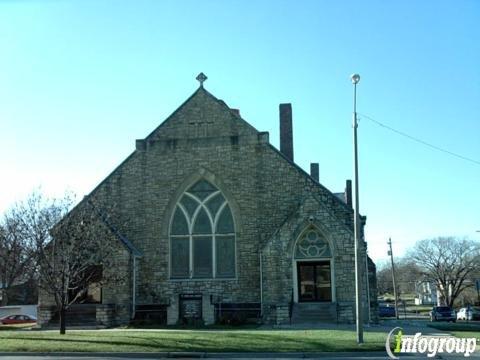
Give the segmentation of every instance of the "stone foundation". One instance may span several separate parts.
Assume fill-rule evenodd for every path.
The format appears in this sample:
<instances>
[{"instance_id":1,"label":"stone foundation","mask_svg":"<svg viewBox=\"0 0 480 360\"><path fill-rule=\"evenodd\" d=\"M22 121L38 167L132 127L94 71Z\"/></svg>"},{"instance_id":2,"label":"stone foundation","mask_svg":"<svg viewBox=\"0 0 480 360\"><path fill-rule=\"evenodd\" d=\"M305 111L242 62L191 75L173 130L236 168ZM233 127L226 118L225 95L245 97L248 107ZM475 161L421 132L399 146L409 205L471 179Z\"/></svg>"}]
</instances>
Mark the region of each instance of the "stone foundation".
<instances>
[{"instance_id":1,"label":"stone foundation","mask_svg":"<svg viewBox=\"0 0 480 360\"><path fill-rule=\"evenodd\" d=\"M51 306L39 305L37 308L37 326L40 327L45 327L49 323L53 316L55 311L55 307Z\"/></svg>"},{"instance_id":2,"label":"stone foundation","mask_svg":"<svg viewBox=\"0 0 480 360\"><path fill-rule=\"evenodd\" d=\"M171 298L170 306L167 307L167 325L175 325L178 323L179 317L179 300L178 296Z\"/></svg>"},{"instance_id":3,"label":"stone foundation","mask_svg":"<svg viewBox=\"0 0 480 360\"><path fill-rule=\"evenodd\" d=\"M214 306L211 302L210 296L206 294L203 294L202 299L202 317L205 325L209 325L214 324L215 320L215 315Z\"/></svg>"},{"instance_id":4,"label":"stone foundation","mask_svg":"<svg viewBox=\"0 0 480 360\"><path fill-rule=\"evenodd\" d=\"M276 324L278 325L289 324L290 322L289 306L288 304L286 305L277 305L276 308Z\"/></svg>"},{"instance_id":5,"label":"stone foundation","mask_svg":"<svg viewBox=\"0 0 480 360\"><path fill-rule=\"evenodd\" d=\"M355 321L355 303L353 302L342 302L337 305L338 322L343 323L354 323Z\"/></svg>"},{"instance_id":6,"label":"stone foundation","mask_svg":"<svg viewBox=\"0 0 480 360\"><path fill-rule=\"evenodd\" d=\"M116 324L115 317L115 307L114 305L106 304L101 304L103 305L98 305L96 308L96 320L97 326L103 326L110 327L115 325Z\"/></svg>"}]
</instances>

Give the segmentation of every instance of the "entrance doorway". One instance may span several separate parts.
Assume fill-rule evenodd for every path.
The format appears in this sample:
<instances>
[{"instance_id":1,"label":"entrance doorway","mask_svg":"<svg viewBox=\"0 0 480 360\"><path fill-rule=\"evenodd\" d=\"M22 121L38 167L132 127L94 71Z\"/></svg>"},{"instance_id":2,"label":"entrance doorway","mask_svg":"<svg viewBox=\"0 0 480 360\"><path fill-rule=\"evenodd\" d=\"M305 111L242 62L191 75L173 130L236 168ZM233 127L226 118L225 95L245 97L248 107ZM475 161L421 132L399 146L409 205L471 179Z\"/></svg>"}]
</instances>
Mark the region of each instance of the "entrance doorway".
<instances>
[{"instance_id":1,"label":"entrance doorway","mask_svg":"<svg viewBox=\"0 0 480 360\"><path fill-rule=\"evenodd\" d=\"M331 274L330 261L319 261L314 262L308 261L310 262L297 262L298 290L298 298L299 302L332 302L331 281Z\"/></svg>"}]
</instances>

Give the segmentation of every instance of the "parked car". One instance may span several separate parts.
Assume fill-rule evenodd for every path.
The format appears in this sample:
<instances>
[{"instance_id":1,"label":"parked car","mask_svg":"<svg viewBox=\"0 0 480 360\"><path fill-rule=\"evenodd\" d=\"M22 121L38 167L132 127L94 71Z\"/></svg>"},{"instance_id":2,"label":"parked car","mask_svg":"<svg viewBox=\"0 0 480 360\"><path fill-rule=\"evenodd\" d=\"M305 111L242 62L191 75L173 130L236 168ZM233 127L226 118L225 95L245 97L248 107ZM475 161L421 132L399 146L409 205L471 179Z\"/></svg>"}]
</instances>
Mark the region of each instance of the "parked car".
<instances>
[{"instance_id":1,"label":"parked car","mask_svg":"<svg viewBox=\"0 0 480 360\"><path fill-rule=\"evenodd\" d=\"M28 315L14 314L16 315L8 315L0 319L0 324L8 325L11 324L20 324L35 323L37 320L34 316Z\"/></svg>"},{"instance_id":2,"label":"parked car","mask_svg":"<svg viewBox=\"0 0 480 360\"><path fill-rule=\"evenodd\" d=\"M394 306L380 305L379 308L379 317L394 317L396 316L395 312L395 308Z\"/></svg>"},{"instance_id":3,"label":"parked car","mask_svg":"<svg viewBox=\"0 0 480 360\"><path fill-rule=\"evenodd\" d=\"M433 321L449 321L456 322L456 314L454 310L451 307L447 306L435 306L430 313L430 320Z\"/></svg>"},{"instance_id":4,"label":"parked car","mask_svg":"<svg viewBox=\"0 0 480 360\"><path fill-rule=\"evenodd\" d=\"M458 310L457 315L457 320L469 320L467 321L476 320L480 320L480 309L472 307L463 307Z\"/></svg>"}]
</instances>

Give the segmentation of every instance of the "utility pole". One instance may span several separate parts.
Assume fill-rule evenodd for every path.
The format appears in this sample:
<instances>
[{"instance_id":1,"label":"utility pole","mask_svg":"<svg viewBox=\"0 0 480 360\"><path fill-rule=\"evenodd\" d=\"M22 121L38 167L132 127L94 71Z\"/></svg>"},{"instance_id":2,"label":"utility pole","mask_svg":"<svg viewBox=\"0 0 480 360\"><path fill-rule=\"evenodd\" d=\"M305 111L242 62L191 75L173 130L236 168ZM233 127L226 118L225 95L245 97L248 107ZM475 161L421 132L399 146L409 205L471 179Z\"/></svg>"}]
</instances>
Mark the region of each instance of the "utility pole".
<instances>
[{"instance_id":1,"label":"utility pole","mask_svg":"<svg viewBox=\"0 0 480 360\"><path fill-rule=\"evenodd\" d=\"M359 211L359 196L358 173L358 161L357 138L357 129L358 125L356 107L356 91L357 85L360 80L360 76L357 74L352 74L351 79L354 86L353 113L353 135L354 157L354 190L355 194L354 227L354 245L355 267L355 292L356 314L356 327L357 343L362 345L363 341L362 300L361 302L361 275L363 266L360 265L359 252L359 243L361 239L360 232L361 221Z\"/></svg>"},{"instance_id":2,"label":"utility pole","mask_svg":"<svg viewBox=\"0 0 480 360\"><path fill-rule=\"evenodd\" d=\"M395 272L394 265L393 257L392 246L391 238L390 237L388 242L389 248L388 255L390 256L391 260L392 277L393 283L394 298L395 306L395 311L396 319L399 319L398 308L398 306L396 286Z\"/></svg>"}]
</instances>

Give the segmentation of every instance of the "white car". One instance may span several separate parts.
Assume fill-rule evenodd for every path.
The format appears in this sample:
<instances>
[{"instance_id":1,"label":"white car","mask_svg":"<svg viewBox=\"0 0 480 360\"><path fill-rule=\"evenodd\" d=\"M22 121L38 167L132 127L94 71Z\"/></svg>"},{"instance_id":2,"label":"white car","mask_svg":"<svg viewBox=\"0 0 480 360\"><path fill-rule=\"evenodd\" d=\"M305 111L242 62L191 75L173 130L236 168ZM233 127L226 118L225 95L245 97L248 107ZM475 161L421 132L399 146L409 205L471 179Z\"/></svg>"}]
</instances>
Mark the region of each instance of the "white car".
<instances>
[{"instance_id":1,"label":"white car","mask_svg":"<svg viewBox=\"0 0 480 360\"><path fill-rule=\"evenodd\" d=\"M463 307L458 310L457 315L457 320L469 320L467 321L475 320L480 318L480 313L477 309L469 307Z\"/></svg>"}]
</instances>

